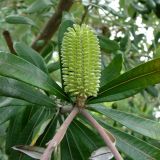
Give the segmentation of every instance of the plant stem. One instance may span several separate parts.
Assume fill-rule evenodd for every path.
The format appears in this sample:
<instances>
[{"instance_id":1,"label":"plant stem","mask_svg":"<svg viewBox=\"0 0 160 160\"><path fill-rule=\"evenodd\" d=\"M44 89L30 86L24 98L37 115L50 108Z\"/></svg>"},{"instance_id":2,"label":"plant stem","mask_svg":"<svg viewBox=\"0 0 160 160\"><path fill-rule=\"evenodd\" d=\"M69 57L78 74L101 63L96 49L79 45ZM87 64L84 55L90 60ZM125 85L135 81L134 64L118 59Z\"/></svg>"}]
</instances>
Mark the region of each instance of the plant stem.
<instances>
[{"instance_id":1,"label":"plant stem","mask_svg":"<svg viewBox=\"0 0 160 160\"><path fill-rule=\"evenodd\" d=\"M118 151L116 147L110 139L108 135L105 131L103 127L88 113L84 108L83 110L82 108L81 113L93 126L94 127L95 127L103 139L106 144L110 149L114 156L116 160L123 160L123 159Z\"/></svg>"},{"instance_id":2,"label":"plant stem","mask_svg":"<svg viewBox=\"0 0 160 160\"><path fill-rule=\"evenodd\" d=\"M53 35L57 30L61 22L63 13L65 11L69 11L69 10L71 7L73 3L73 0L60 0L60 1L55 12L49 20L44 28L41 32L37 37L35 41L33 42L32 46L33 50L34 48L35 50L40 52L47 44L50 39L51 39ZM39 40L43 40L44 41L43 45L39 46L38 47L37 43Z\"/></svg>"},{"instance_id":3,"label":"plant stem","mask_svg":"<svg viewBox=\"0 0 160 160\"><path fill-rule=\"evenodd\" d=\"M12 38L9 32L10 31L4 30L3 33L3 35L7 44L8 47L11 53L16 54L16 53L13 47L13 43Z\"/></svg>"},{"instance_id":4,"label":"plant stem","mask_svg":"<svg viewBox=\"0 0 160 160\"><path fill-rule=\"evenodd\" d=\"M59 143L60 143L64 136L66 132L68 127L74 118L79 112L79 111L78 107L74 107L70 114L69 115L58 130L54 137L52 137L54 138L50 140L47 145L48 145L43 154L40 160L50 160L52 153Z\"/></svg>"}]
</instances>

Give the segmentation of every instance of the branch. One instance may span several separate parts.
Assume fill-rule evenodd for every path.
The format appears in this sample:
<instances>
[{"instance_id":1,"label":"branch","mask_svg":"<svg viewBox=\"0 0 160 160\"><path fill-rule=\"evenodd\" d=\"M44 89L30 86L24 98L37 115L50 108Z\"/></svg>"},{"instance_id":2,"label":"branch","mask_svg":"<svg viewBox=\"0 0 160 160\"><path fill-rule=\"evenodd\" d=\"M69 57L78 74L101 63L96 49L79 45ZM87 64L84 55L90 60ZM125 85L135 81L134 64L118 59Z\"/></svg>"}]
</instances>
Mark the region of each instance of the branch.
<instances>
[{"instance_id":1,"label":"branch","mask_svg":"<svg viewBox=\"0 0 160 160\"><path fill-rule=\"evenodd\" d=\"M116 160L123 160L123 159L117 149L113 143L110 139L108 135L105 131L103 127L90 115L87 111L83 109L82 111L81 109L81 113L93 126L94 127L95 127L101 136L108 147L109 147L113 154Z\"/></svg>"},{"instance_id":2,"label":"branch","mask_svg":"<svg viewBox=\"0 0 160 160\"><path fill-rule=\"evenodd\" d=\"M13 47L13 43L12 38L9 32L10 31L4 30L3 33L4 38L11 53L16 54L16 53Z\"/></svg>"},{"instance_id":3,"label":"branch","mask_svg":"<svg viewBox=\"0 0 160 160\"><path fill-rule=\"evenodd\" d=\"M43 154L40 160L50 160L52 153L59 143L60 143L64 136L66 132L68 127L74 118L78 113L79 111L78 107L74 107L70 114L69 115L58 130L54 137L53 138L53 139L48 142L48 145Z\"/></svg>"},{"instance_id":4,"label":"branch","mask_svg":"<svg viewBox=\"0 0 160 160\"><path fill-rule=\"evenodd\" d=\"M57 30L61 22L62 18L63 11L69 11L69 10L73 3L73 0L60 0L59 5L58 3L57 9L46 25L42 31L37 37L35 41L33 42L32 47L34 49L39 52L46 46L48 42L52 37ZM38 46L37 43L39 40L43 40L45 42L40 46Z\"/></svg>"}]
</instances>

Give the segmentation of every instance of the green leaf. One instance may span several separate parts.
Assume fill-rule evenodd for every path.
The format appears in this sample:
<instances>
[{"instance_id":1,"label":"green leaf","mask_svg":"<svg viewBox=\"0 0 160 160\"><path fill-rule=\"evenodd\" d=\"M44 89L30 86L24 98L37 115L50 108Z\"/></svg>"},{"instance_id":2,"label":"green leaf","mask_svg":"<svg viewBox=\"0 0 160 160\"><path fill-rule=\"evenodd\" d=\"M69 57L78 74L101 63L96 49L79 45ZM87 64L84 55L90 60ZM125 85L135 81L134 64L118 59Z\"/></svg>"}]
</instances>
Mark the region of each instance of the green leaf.
<instances>
[{"instance_id":1,"label":"green leaf","mask_svg":"<svg viewBox=\"0 0 160 160\"><path fill-rule=\"evenodd\" d=\"M121 131L113 127L108 125L103 119L103 121L97 118L95 118L101 125L115 136L116 140L116 145L120 151L124 152L126 154L135 160L158 160L158 159L160 155L160 149L157 148L135 137ZM81 118L82 122L86 123L86 120ZM87 123L86 125L88 126L89 124ZM97 142L96 139L95 142Z\"/></svg>"},{"instance_id":2,"label":"green leaf","mask_svg":"<svg viewBox=\"0 0 160 160\"><path fill-rule=\"evenodd\" d=\"M125 91L117 94L111 95L104 97L94 100L92 101L94 102L91 101L86 102L89 104L95 103L106 102L110 102L119 100L127 98L136 94L142 90L137 90L133 89L131 90Z\"/></svg>"},{"instance_id":3,"label":"green leaf","mask_svg":"<svg viewBox=\"0 0 160 160\"><path fill-rule=\"evenodd\" d=\"M154 139L159 140L160 140L160 123L149 119L143 118L140 117L133 114L131 114L124 112L112 109L109 109L104 106L98 105L92 105L91 108L104 115L124 125L130 129L139 133L145 136L147 136Z\"/></svg>"},{"instance_id":4,"label":"green leaf","mask_svg":"<svg viewBox=\"0 0 160 160\"><path fill-rule=\"evenodd\" d=\"M113 9L114 8L109 7L109 5L105 4L104 5L100 5L100 7L112 14L114 16L118 16L120 18L125 18L125 14L124 16L123 12L119 11L118 12Z\"/></svg>"},{"instance_id":5,"label":"green leaf","mask_svg":"<svg viewBox=\"0 0 160 160\"><path fill-rule=\"evenodd\" d=\"M26 24L30 25L35 26L35 24L33 20L29 18L24 16L14 15L9 15L11 16L7 16L5 20L6 20L7 23L16 24Z\"/></svg>"},{"instance_id":6,"label":"green leaf","mask_svg":"<svg viewBox=\"0 0 160 160\"><path fill-rule=\"evenodd\" d=\"M42 121L38 124L34 130L33 134L32 139L31 145L35 145L35 144L40 136L43 134L46 128L52 119L52 116L48 116L50 117L45 117L47 118L43 119L43 121Z\"/></svg>"},{"instance_id":7,"label":"green leaf","mask_svg":"<svg viewBox=\"0 0 160 160\"><path fill-rule=\"evenodd\" d=\"M134 40L132 45L138 48L140 48L138 45L142 40L145 36L144 34L138 34L137 36L133 30L132 34L133 32Z\"/></svg>"},{"instance_id":8,"label":"green leaf","mask_svg":"<svg viewBox=\"0 0 160 160\"><path fill-rule=\"evenodd\" d=\"M24 117L28 117L26 116L30 114L29 110L30 112L30 107L23 107L22 110L13 117L10 120L10 122L7 130L6 143L5 148L6 152L8 155L9 156L11 155L13 151L12 151L11 147L15 146L16 144L17 146L16 140L17 142L17 137L19 137L23 128L25 124L24 121Z\"/></svg>"},{"instance_id":9,"label":"green leaf","mask_svg":"<svg viewBox=\"0 0 160 160\"><path fill-rule=\"evenodd\" d=\"M141 4L141 5L135 2L133 2L132 5L133 8L138 12L142 14L148 14L152 11L144 5Z\"/></svg>"},{"instance_id":10,"label":"green leaf","mask_svg":"<svg viewBox=\"0 0 160 160\"><path fill-rule=\"evenodd\" d=\"M52 99L51 99L47 96L43 94L38 90L27 84L10 78L0 76L0 96L4 96L9 97L16 98L20 99L25 100L34 104L42 105L50 107L52 107L56 104L54 104Z\"/></svg>"},{"instance_id":11,"label":"green leaf","mask_svg":"<svg viewBox=\"0 0 160 160\"><path fill-rule=\"evenodd\" d=\"M54 51L56 47L58 42L56 41L57 42L53 41L49 41L51 42L48 42L46 46L41 52L41 56L45 58L45 62L48 63L49 62L48 58L49 60L50 55L52 55L53 51L53 49Z\"/></svg>"},{"instance_id":12,"label":"green leaf","mask_svg":"<svg viewBox=\"0 0 160 160\"><path fill-rule=\"evenodd\" d=\"M120 40L120 50L124 52L128 52L130 50L131 46L131 40L129 38L129 32L126 32L124 37Z\"/></svg>"},{"instance_id":13,"label":"green leaf","mask_svg":"<svg viewBox=\"0 0 160 160\"><path fill-rule=\"evenodd\" d=\"M20 99L13 98L0 96L0 107L16 106L25 106L30 105L32 104L28 102Z\"/></svg>"},{"instance_id":14,"label":"green leaf","mask_svg":"<svg viewBox=\"0 0 160 160\"><path fill-rule=\"evenodd\" d=\"M158 90L153 86L148 86L145 90L147 93L154 97L158 97Z\"/></svg>"},{"instance_id":15,"label":"green leaf","mask_svg":"<svg viewBox=\"0 0 160 160\"><path fill-rule=\"evenodd\" d=\"M160 156L160 150L157 148L135 137L125 133L108 125L101 121L102 126L111 132L116 138L118 148L123 152L125 153L132 158L134 159L132 160L158 160Z\"/></svg>"},{"instance_id":16,"label":"green leaf","mask_svg":"<svg viewBox=\"0 0 160 160\"><path fill-rule=\"evenodd\" d=\"M54 114L51 121L45 130L45 132L41 135L43 136L39 137L38 141L35 143L39 146L47 147L46 146L46 144L52 139L54 134L56 133L57 125L58 122L57 117L58 117L57 114Z\"/></svg>"},{"instance_id":17,"label":"green leaf","mask_svg":"<svg viewBox=\"0 0 160 160\"><path fill-rule=\"evenodd\" d=\"M20 42L16 42L18 43L15 43L14 47L16 51L17 54L24 59L33 64L39 68L46 73L48 73L46 65L43 59L38 52L37 52L31 48L26 45L27 44Z\"/></svg>"},{"instance_id":18,"label":"green leaf","mask_svg":"<svg viewBox=\"0 0 160 160\"><path fill-rule=\"evenodd\" d=\"M60 63L59 62L56 62L52 63L47 66L49 74L50 73L51 73L59 69L60 67Z\"/></svg>"},{"instance_id":19,"label":"green leaf","mask_svg":"<svg viewBox=\"0 0 160 160\"><path fill-rule=\"evenodd\" d=\"M99 40L100 48L106 52L111 52L119 50L119 46L117 42L113 40L111 40L106 37L102 36L98 36Z\"/></svg>"},{"instance_id":20,"label":"green leaf","mask_svg":"<svg viewBox=\"0 0 160 160\"><path fill-rule=\"evenodd\" d=\"M136 91L143 89L150 85L156 84L160 82L160 75L159 77L160 71L160 58L158 58L150 61L138 66L123 74L117 78L107 84L101 88L100 89L98 96L94 98L93 97L89 99L89 103L93 103L104 102L105 98L103 97L112 96L117 94L121 95L121 92L123 95L123 93L128 91L127 95L130 96L136 93ZM135 93L133 92L135 89ZM125 96L124 98L126 98Z\"/></svg>"},{"instance_id":21,"label":"green leaf","mask_svg":"<svg viewBox=\"0 0 160 160\"><path fill-rule=\"evenodd\" d=\"M21 145L12 147L14 150L21 152L35 159L40 159L45 149L45 148L33 146Z\"/></svg>"},{"instance_id":22,"label":"green leaf","mask_svg":"<svg viewBox=\"0 0 160 160\"><path fill-rule=\"evenodd\" d=\"M23 131L22 131L18 141L19 144L25 144L25 143L29 144L33 143L34 139L35 141L35 136L37 132L41 127L43 123L44 122L49 119L51 119L51 117L55 114L52 109L47 109L43 107L43 108L38 109L32 116L27 123L24 128ZM42 134L39 134L37 138L40 138L38 137ZM43 132L44 130L46 128L43 128Z\"/></svg>"},{"instance_id":23,"label":"green leaf","mask_svg":"<svg viewBox=\"0 0 160 160\"><path fill-rule=\"evenodd\" d=\"M27 12L27 13L31 13L40 12L44 10L44 9L48 9L49 8L53 5L51 1L52 0L35 0L37 1L33 1L33 3L28 7Z\"/></svg>"},{"instance_id":24,"label":"green leaf","mask_svg":"<svg viewBox=\"0 0 160 160\"><path fill-rule=\"evenodd\" d=\"M101 78L100 83L101 81L101 86L103 86L112 80L118 77L120 74L122 67L122 56L121 54L117 54L108 66L105 68L104 69L101 74Z\"/></svg>"},{"instance_id":25,"label":"green leaf","mask_svg":"<svg viewBox=\"0 0 160 160\"><path fill-rule=\"evenodd\" d=\"M20 110L22 109L18 106L9 106L7 107L3 108L5 107L0 108L0 125L5 122L8 121L8 120L19 112L19 110Z\"/></svg>"},{"instance_id":26,"label":"green leaf","mask_svg":"<svg viewBox=\"0 0 160 160\"><path fill-rule=\"evenodd\" d=\"M103 159L108 160L109 160L113 158L114 157L111 151L108 147L103 147L99 148L98 150L96 150L92 153L90 158L88 159L95 160L105 160Z\"/></svg>"},{"instance_id":27,"label":"green leaf","mask_svg":"<svg viewBox=\"0 0 160 160\"><path fill-rule=\"evenodd\" d=\"M33 138L32 136L37 127L41 123L50 117L53 116L54 112L52 110L48 109L45 109L44 107L36 110L32 111L32 108L28 111L23 112L22 116L19 120L18 117L19 116L16 116L14 122L13 120L13 124L11 121L11 126L9 132L7 133L8 137L9 138L7 142L9 142L7 146L7 149L10 150L10 159L15 160L16 160L23 156L17 152L10 149L10 147L12 147L18 145L30 145L32 142ZM24 120L25 118L26 122L24 124ZM18 136L17 137L17 138L14 137ZM20 125L18 124L21 123Z\"/></svg>"},{"instance_id":28,"label":"green leaf","mask_svg":"<svg viewBox=\"0 0 160 160\"><path fill-rule=\"evenodd\" d=\"M3 52L0 52L0 75L6 76L9 77L20 80L24 82L32 85L39 88L49 92L50 93L54 94L58 97L65 100L69 100L68 99L67 95L63 92L62 88L46 74L34 65L30 63L25 60L18 57L12 54L7 53Z\"/></svg>"},{"instance_id":29,"label":"green leaf","mask_svg":"<svg viewBox=\"0 0 160 160\"><path fill-rule=\"evenodd\" d=\"M74 120L71 125L70 125L66 134L63 140L62 139L61 148L62 160L69 160L73 159L80 160L85 160L89 158L92 152L102 146L104 146L104 144L100 137L92 130L87 126L81 122L77 120ZM63 156L66 155L68 156Z\"/></svg>"}]
</instances>

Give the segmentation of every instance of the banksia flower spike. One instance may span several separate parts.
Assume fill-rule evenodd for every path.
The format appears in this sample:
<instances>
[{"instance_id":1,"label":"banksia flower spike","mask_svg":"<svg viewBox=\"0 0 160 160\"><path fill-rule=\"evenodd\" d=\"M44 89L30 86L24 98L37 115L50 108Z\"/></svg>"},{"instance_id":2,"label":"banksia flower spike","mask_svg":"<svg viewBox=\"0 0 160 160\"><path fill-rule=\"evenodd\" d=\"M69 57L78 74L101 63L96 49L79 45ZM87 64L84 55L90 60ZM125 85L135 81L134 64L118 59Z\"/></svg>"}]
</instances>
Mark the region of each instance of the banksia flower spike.
<instances>
[{"instance_id":1,"label":"banksia flower spike","mask_svg":"<svg viewBox=\"0 0 160 160\"><path fill-rule=\"evenodd\" d=\"M98 40L97 38L92 31L88 26L84 24L81 26L75 24L72 29L70 26L64 36L64 38L62 44L62 71L63 75L64 85L65 92L68 92L75 96L79 96L87 98L89 96L96 96L99 89L99 83L101 69L100 50Z\"/></svg>"}]
</instances>

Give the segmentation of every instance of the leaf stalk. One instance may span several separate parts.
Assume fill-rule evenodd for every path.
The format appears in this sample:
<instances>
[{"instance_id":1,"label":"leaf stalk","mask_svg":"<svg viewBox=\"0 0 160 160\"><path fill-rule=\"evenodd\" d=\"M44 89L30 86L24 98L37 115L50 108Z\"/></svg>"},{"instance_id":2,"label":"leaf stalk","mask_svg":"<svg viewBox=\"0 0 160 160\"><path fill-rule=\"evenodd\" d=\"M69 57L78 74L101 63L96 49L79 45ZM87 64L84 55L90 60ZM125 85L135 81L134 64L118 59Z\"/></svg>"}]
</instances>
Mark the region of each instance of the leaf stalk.
<instances>
[{"instance_id":1,"label":"leaf stalk","mask_svg":"<svg viewBox=\"0 0 160 160\"><path fill-rule=\"evenodd\" d=\"M110 149L116 159L117 160L123 160L123 159L118 151L116 147L110 139L110 138L106 132L105 131L103 127L90 115L87 111L83 109L82 111L81 109L81 113L93 126L94 127L95 127L104 141L105 143Z\"/></svg>"}]
</instances>

